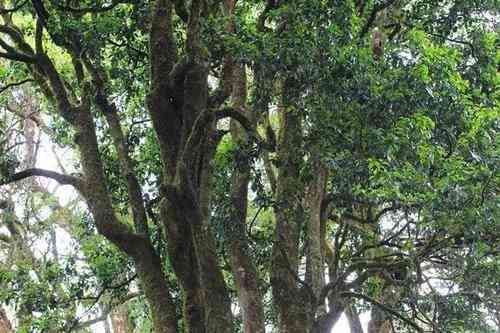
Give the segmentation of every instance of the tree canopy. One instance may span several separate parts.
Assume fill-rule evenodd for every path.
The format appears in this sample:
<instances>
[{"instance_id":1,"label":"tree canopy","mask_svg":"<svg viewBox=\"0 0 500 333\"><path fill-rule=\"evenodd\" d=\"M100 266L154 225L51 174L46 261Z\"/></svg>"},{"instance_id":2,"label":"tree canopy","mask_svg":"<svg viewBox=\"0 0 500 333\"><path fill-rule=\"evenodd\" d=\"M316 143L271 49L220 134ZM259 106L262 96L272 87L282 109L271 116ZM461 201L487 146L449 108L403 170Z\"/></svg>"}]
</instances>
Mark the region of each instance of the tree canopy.
<instances>
[{"instance_id":1,"label":"tree canopy","mask_svg":"<svg viewBox=\"0 0 500 333\"><path fill-rule=\"evenodd\" d=\"M498 0L188 0L0 0L0 319L0 332L88 332L101 321L108 332L203 333L246 332L329 333L344 314L353 333L427 332L497 332L500 328L500 201L499 14ZM370 313L369 323L365 326L359 316Z\"/></svg>"}]
</instances>

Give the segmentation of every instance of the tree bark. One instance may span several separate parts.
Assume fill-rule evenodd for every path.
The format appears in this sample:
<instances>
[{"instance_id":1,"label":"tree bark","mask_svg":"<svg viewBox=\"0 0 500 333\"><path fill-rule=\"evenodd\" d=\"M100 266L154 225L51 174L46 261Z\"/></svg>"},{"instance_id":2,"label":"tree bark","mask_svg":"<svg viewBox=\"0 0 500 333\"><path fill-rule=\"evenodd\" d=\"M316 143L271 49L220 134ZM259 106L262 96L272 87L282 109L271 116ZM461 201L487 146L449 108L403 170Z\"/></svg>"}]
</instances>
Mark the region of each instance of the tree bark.
<instances>
[{"instance_id":1,"label":"tree bark","mask_svg":"<svg viewBox=\"0 0 500 333\"><path fill-rule=\"evenodd\" d=\"M85 183L82 194L85 198L94 217L98 231L115 244L124 252L133 258L143 288L151 307L153 320L156 332L176 332L176 325L175 308L171 299L165 277L163 276L161 260L154 252L147 235L136 234L126 226L119 222L112 207L111 201L106 189L102 163L99 158L98 147L94 124L89 111L82 108L76 115L74 126L76 133L75 140L80 150Z\"/></svg>"},{"instance_id":2,"label":"tree bark","mask_svg":"<svg viewBox=\"0 0 500 333\"><path fill-rule=\"evenodd\" d=\"M231 195L232 209L230 223L227 228L227 236L229 239L229 246L232 272L234 277L238 294L239 303L243 313L243 327L245 333L262 333L265 331L264 314L261 294L259 289L257 271L249 253L248 238L246 232L246 224L248 200L248 188L250 177L250 168L249 161L244 158L236 156L234 162L236 166L231 179ZM246 94L247 89L245 68L242 64L234 67L233 76L233 82L234 84L232 98L234 107L238 110L245 110ZM238 145L243 149L245 144L248 143L247 136L244 129L238 124L232 120L231 123L231 135Z\"/></svg>"},{"instance_id":3,"label":"tree bark","mask_svg":"<svg viewBox=\"0 0 500 333\"><path fill-rule=\"evenodd\" d=\"M356 311L352 304L346 307L345 315L346 314L349 324L351 332L352 333L363 333L363 329L361 323L359 315Z\"/></svg>"},{"instance_id":4,"label":"tree bark","mask_svg":"<svg viewBox=\"0 0 500 333\"><path fill-rule=\"evenodd\" d=\"M325 284L325 278L324 274L325 268L325 262L322 248L323 242L323 236L321 228L322 208L322 203L325 195L327 178L327 173L326 169L322 164L318 153L315 148L312 153L310 164L312 165L312 180L308 183L305 201L307 210L307 251L306 280L311 287L316 300L319 298L321 291ZM317 312L320 315L326 313L326 308L323 302L314 312L316 304L312 304L311 308L311 319L315 318Z\"/></svg>"},{"instance_id":5,"label":"tree bark","mask_svg":"<svg viewBox=\"0 0 500 333\"><path fill-rule=\"evenodd\" d=\"M309 325L307 315L308 300L303 291L298 285L299 247L299 240L300 226L304 217L302 203L304 185L300 179L300 169L302 162L302 123L300 115L293 102L293 89L291 89L292 81L288 80L283 83L283 94L282 105L279 111L281 115L280 136L277 153L280 166L277 179L276 202L274 209L276 220L276 229L275 242L273 248L273 269L271 279L273 297L279 313L279 328L281 333L301 333L308 332Z\"/></svg>"},{"instance_id":6,"label":"tree bark","mask_svg":"<svg viewBox=\"0 0 500 333\"><path fill-rule=\"evenodd\" d=\"M12 328L12 326L3 308L0 308L0 333L12 333L14 332Z\"/></svg>"},{"instance_id":7,"label":"tree bark","mask_svg":"<svg viewBox=\"0 0 500 333\"><path fill-rule=\"evenodd\" d=\"M113 330L113 333L132 333L132 329L130 326L129 322L128 309L126 304L121 304L113 310L110 316Z\"/></svg>"},{"instance_id":8,"label":"tree bark","mask_svg":"<svg viewBox=\"0 0 500 333\"><path fill-rule=\"evenodd\" d=\"M393 317L378 306L373 306L371 312L371 316L370 320L368 324L368 333L393 333L392 326L393 328L392 321ZM386 304L390 307L394 305L397 296L394 292L394 287L390 284L386 284L379 298L379 303Z\"/></svg>"},{"instance_id":9,"label":"tree bark","mask_svg":"<svg viewBox=\"0 0 500 333\"><path fill-rule=\"evenodd\" d=\"M169 257L184 293L184 311L189 332L230 332L232 328L232 318L229 296L215 250L215 242L207 221L206 206L210 188L210 167L207 161L206 141L211 137L212 128L196 122L199 117L205 117L208 90L207 69L202 60L198 47L198 29L200 10L200 2L195 0L191 2L186 45L188 56L175 65L176 53L171 27L172 5L170 1L158 0L155 5L151 30L151 90L149 98L149 109L160 147L164 170L162 186L166 191L160 214L168 243Z\"/></svg>"}]
</instances>

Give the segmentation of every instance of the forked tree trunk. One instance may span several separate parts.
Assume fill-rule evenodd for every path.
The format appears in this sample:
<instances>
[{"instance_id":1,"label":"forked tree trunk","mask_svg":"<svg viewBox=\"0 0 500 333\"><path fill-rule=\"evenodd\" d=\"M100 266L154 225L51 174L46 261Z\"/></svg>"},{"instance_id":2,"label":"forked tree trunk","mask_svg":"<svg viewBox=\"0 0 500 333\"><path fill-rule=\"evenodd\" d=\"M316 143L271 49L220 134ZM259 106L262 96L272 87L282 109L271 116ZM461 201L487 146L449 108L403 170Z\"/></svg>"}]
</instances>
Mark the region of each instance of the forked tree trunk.
<instances>
[{"instance_id":1,"label":"forked tree trunk","mask_svg":"<svg viewBox=\"0 0 500 333\"><path fill-rule=\"evenodd\" d=\"M169 258L184 293L184 311L188 332L231 332L233 323L229 295L219 264L212 232L207 220L207 207L210 194L210 164L213 152L208 146L214 132L210 122L206 123L208 85L207 78L208 71L201 58L198 45L198 36L201 1L192 1L190 5L190 13L187 25L186 47L187 57L178 63L172 31L172 2L165 0L156 0L150 33L151 53L151 90L149 98L149 110L160 147L164 171L161 191L165 198L161 202L161 218L167 239Z\"/></svg>"}]
</instances>

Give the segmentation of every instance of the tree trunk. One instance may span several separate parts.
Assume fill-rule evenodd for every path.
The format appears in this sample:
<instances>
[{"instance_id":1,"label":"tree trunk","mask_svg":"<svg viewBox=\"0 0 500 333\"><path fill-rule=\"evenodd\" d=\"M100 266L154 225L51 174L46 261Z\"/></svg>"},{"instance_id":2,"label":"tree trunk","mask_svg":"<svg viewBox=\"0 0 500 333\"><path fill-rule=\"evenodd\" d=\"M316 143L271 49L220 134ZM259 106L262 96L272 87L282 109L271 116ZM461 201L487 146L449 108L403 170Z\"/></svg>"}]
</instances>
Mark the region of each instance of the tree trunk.
<instances>
[{"instance_id":1,"label":"tree trunk","mask_svg":"<svg viewBox=\"0 0 500 333\"><path fill-rule=\"evenodd\" d=\"M85 185L82 189L82 193L86 200L95 220L98 231L115 244L123 251L133 258L144 291L151 308L154 325L157 333L176 332L176 325L175 307L172 302L167 283L162 271L162 264L159 257L155 254L147 235L135 233L118 220L112 207L111 201L106 189L102 163L99 157L97 139L94 124L89 110L82 109L78 112L74 124L76 135L75 140L80 150L85 181Z\"/></svg>"},{"instance_id":2,"label":"tree trunk","mask_svg":"<svg viewBox=\"0 0 500 333\"><path fill-rule=\"evenodd\" d=\"M313 151L310 163L313 171L311 175L313 178L308 184L306 196L307 218L307 252L306 261L307 259L306 274L307 282L311 287L316 299L320 296L321 291L325 284L325 278L324 274L325 268L325 264L322 247L322 241L323 237L321 225L321 215L322 204L325 194L326 189L327 173L320 160L319 152ZM310 314L311 318L314 319L317 311L319 315L326 313L326 306L319 306L318 310ZM316 304L312 305L314 311Z\"/></svg>"},{"instance_id":3,"label":"tree trunk","mask_svg":"<svg viewBox=\"0 0 500 333\"><path fill-rule=\"evenodd\" d=\"M291 89L292 81L287 79L283 87L283 104L280 108L281 119L280 130L280 138L277 152L280 165L277 180L276 196L277 200L274 208L276 219L276 229L275 242L273 248L273 269L271 279L273 298L277 306L279 317L279 328L281 333L301 333L308 332L309 326L307 315L308 298L304 292L299 286L298 280L299 252L299 242L300 226L304 217L302 203L304 185L300 179L300 168L302 164L302 131L301 116L293 104L293 89Z\"/></svg>"},{"instance_id":4,"label":"tree trunk","mask_svg":"<svg viewBox=\"0 0 500 333\"><path fill-rule=\"evenodd\" d=\"M371 318L368 325L368 333L392 333L392 316L384 311L379 307L373 305L371 312ZM387 304L390 308L395 303L395 299L394 288L392 285L386 285L383 290L379 300L383 304Z\"/></svg>"},{"instance_id":5,"label":"tree trunk","mask_svg":"<svg viewBox=\"0 0 500 333\"><path fill-rule=\"evenodd\" d=\"M0 333L12 333L14 332L12 328L11 324L4 310L5 309L0 308Z\"/></svg>"},{"instance_id":6,"label":"tree trunk","mask_svg":"<svg viewBox=\"0 0 500 333\"><path fill-rule=\"evenodd\" d=\"M259 290L257 273L249 252L248 239L246 232L246 225L248 198L248 188L250 176L250 168L249 161L242 157L235 156L235 163L236 166L231 179L231 193L232 209L230 222L227 226L228 245L230 252L231 267L238 294L239 303L243 313L243 327L245 333L261 333L265 332L264 315L261 292ZM245 110L246 92L247 89L245 69L243 65L237 65L233 72L233 104L236 109ZM248 141L245 133L241 126L233 121L231 121L231 135L236 142L242 149Z\"/></svg>"},{"instance_id":7,"label":"tree trunk","mask_svg":"<svg viewBox=\"0 0 500 333\"><path fill-rule=\"evenodd\" d=\"M356 311L356 309L352 306L354 305L350 305L346 307L346 309L345 313L349 322L351 333L363 333L363 331L359 315Z\"/></svg>"},{"instance_id":8,"label":"tree trunk","mask_svg":"<svg viewBox=\"0 0 500 333\"><path fill-rule=\"evenodd\" d=\"M113 310L110 316L113 329L113 333L132 333L132 329L129 324L128 308L126 304L121 304Z\"/></svg>"}]
</instances>

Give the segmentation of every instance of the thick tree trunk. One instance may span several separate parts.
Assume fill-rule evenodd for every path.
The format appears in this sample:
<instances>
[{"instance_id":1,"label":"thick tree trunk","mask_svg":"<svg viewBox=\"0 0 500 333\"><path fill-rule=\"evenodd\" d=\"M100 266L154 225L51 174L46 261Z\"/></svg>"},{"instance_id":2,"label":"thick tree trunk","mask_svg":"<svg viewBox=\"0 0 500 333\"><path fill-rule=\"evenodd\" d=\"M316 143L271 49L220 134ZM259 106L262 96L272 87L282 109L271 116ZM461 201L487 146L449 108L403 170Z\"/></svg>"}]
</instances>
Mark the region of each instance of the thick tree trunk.
<instances>
[{"instance_id":1,"label":"thick tree trunk","mask_svg":"<svg viewBox=\"0 0 500 333\"><path fill-rule=\"evenodd\" d=\"M169 258L184 292L184 311L189 332L232 332L232 318L229 296L215 250L215 243L208 223L205 205L209 196L209 165L205 164L204 146L202 142L211 137L211 129L195 128L196 119L207 109L207 68L202 63L198 45L199 16L201 9L199 1L191 1L187 28L186 45L187 57L174 66L177 56L172 31L172 3L167 0L157 0L154 7L150 36L151 64L151 90L149 98L149 109L159 143L164 170L162 188L166 198L162 202L161 217L168 243Z\"/></svg>"},{"instance_id":2,"label":"thick tree trunk","mask_svg":"<svg viewBox=\"0 0 500 333\"><path fill-rule=\"evenodd\" d=\"M162 272L162 264L159 257L155 254L147 235L135 233L118 220L112 207L111 201L106 189L102 163L99 158L98 146L95 129L91 114L88 110L82 109L76 115L74 126L77 134L75 140L80 150L85 183L81 190L94 217L98 231L115 244L123 251L134 259L135 265L144 291L151 308L155 331L159 333L176 332L176 325L175 309L168 290L168 286Z\"/></svg>"}]
</instances>

